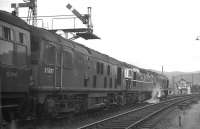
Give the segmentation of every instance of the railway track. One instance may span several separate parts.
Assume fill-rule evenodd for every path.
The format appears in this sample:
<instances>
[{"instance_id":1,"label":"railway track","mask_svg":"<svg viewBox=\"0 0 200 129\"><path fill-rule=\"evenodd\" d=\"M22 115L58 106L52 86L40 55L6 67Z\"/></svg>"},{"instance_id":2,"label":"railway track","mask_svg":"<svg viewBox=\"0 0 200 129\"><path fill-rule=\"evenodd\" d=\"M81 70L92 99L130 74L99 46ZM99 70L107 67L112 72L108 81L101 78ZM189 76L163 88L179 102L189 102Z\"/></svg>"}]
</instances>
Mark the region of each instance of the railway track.
<instances>
[{"instance_id":1,"label":"railway track","mask_svg":"<svg viewBox=\"0 0 200 129\"><path fill-rule=\"evenodd\" d=\"M83 126L77 129L131 129L142 128L146 128L148 129L151 125L151 121L149 124L147 121L154 116L159 114L163 112L164 111L168 110L175 105L176 105L185 101L187 101L197 96L198 95L185 95L187 96L182 96L178 97L165 101L155 104L151 104L143 107L132 110L118 115L101 120L87 125Z\"/></svg>"},{"instance_id":2,"label":"railway track","mask_svg":"<svg viewBox=\"0 0 200 129\"><path fill-rule=\"evenodd\" d=\"M28 128L33 129L38 129L42 127L42 128L47 129L49 128L49 123L51 123L51 125L52 129L57 129L58 126L63 128L70 129L74 129L79 127L79 129L124 129L126 128L137 121L139 122L138 124L144 123L145 120L140 122L138 121L145 117L146 116L154 111L158 110L160 108L165 105L167 105L167 101L169 103L173 100L177 100L183 101L179 99L182 98L187 97L185 96L172 96L165 98L161 103L157 104L148 104L148 105L144 103L137 107L129 107L119 108L107 110L102 110L95 112L89 112L85 114L79 115L72 119L70 118L61 118L38 120L40 119L20 120L16 121L17 127L17 129L20 128L24 129ZM154 109L153 106L157 106ZM151 125L149 124L148 124L144 126ZM79 121L81 123L76 123ZM86 124L88 123L93 123L91 124ZM188 97L193 97L191 96L187 96ZM161 104L162 103L162 105L158 105ZM94 121L96 120L97 122Z\"/></svg>"}]
</instances>

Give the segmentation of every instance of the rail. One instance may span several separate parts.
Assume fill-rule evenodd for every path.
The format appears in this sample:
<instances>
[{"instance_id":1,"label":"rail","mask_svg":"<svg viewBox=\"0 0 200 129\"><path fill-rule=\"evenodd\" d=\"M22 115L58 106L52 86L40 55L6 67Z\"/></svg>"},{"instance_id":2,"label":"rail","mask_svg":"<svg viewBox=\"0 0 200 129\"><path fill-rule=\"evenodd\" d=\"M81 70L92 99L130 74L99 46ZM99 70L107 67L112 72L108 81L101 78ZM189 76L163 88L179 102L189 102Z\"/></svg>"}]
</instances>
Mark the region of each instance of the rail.
<instances>
[{"instance_id":1,"label":"rail","mask_svg":"<svg viewBox=\"0 0 200 129\"><path fill-rule=\"evenodd\" d=\"M154 114L158 113L160 111L164 110L164 106L166 108L174 104L185 100L193 97L195 95L186 95L184 96L179 96L175 98L165 101L155 104L150 104L143 107L137 108L124 113L119 114L112 117L107 118L90 124L88 124L84 126L77 128L80 129L94 129L109 128L120 127L126 129L130 129L136 126L143 121L147 119ZM149 111L145 114L141 111ZM138 116L139 113L140 116ZM136 114L137 113L137 116Z\"/></svg>"}]
</instances>

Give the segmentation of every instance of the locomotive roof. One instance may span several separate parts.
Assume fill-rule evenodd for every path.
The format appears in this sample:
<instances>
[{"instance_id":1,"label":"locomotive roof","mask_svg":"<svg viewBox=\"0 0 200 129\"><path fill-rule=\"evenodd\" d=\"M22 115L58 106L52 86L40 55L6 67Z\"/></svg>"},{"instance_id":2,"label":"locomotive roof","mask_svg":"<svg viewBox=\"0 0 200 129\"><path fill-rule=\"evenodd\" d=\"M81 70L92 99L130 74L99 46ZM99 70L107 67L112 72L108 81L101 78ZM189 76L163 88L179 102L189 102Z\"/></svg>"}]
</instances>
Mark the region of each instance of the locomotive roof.
<instances>
[{"instance_id":1,"label":"locomotive roof","mask_svg":"<svg viewBox=\"0 0 200 129\"><path fill-rule=\"evenodd\" d=\"M142 69L138 67L131 64L125 63L127 62L122 62L125 67L131 68Z\"/></svg>"},{"instance_id":2,"label":"locomotive roof","mask_svg":"<svg viewBox=\"0 0 200 129\"><path fill-rule=\"evenodd\" d=\"M143 72L148 72L154 75L155 76L161 77L167 79L169 78L164 74L158 71L153 70L149 69L143 69L142 68Z\"/></svg>"},{"instance_id":3,"label":"locomotive roof","mask_svg":"<svg viewBox=\"0 0 200 129\"><path fill-rule=\"evenodd\" d=\"M29 30L29 26L25 21L18 17L11 14L11 13L1 10L0 11L0 20L1 20L5 22L16 26L22 28L26 30Z\"/></svg>"},{"instance_id":4,"label":"locomotive roof","mask_svg":"<svg viewBox=\"0 0 200 129\"><path fill-rule=\"evenodd\" d=\"M32 26L30 26L30 31L33 33L30 33L34 36L37 36L37 38L42 39L44 39L48 41L55 42L59 42L60 41L59 38L57 38L55 34L52 33L45 29Z\"/></svg>"},{"instance_id":5,"label":"locomotive roof","mask_svg":"<svg viewBox=\"0 0 200 129\"><path fill-rule=\"evenodd\" d=\"M120 64L122 62L120 61L119 61L114 58L110 57L107 55L99 52L95 50L89 48L83 45L78 43L64 38L59 35L56 34L52 32L45 29L36 27L30 26L30 31L31 31L33 36L35 36L40 39L44 39L49 41L59 43L63 45L67 46L83 53L87 55L90 55L97 58L102 60L103 61Z\"/></svg>"}]
</instances>

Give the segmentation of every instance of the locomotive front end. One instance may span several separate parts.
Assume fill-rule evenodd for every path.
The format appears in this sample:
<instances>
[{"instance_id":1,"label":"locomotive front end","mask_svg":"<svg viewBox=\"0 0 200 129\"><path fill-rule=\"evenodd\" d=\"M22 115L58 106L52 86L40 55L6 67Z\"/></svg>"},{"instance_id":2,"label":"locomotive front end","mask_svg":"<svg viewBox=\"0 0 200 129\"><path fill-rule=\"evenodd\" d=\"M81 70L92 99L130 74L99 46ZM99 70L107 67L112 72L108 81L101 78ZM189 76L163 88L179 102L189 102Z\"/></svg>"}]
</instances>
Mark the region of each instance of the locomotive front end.
<instances>
[{"instance_id":1,"label":"locomotive front end","mask_svg":"<svg viewBox=\"0 0 200 129\"><path fill-rule=\"evenodd\" d=\"M2 113L1 117L3 116L5 120L9 120L16 115L16 112L20 109L22 109L22 102L23 104L28 93L29 83L30 71L29 67L30 47L30 34L28 30L28 25L23 21L17 17L3 11L0 11L0 73L1 105L0 110L1 108ZM1 120L3 119L2 117Z\"/></svg>"}]
</instances>

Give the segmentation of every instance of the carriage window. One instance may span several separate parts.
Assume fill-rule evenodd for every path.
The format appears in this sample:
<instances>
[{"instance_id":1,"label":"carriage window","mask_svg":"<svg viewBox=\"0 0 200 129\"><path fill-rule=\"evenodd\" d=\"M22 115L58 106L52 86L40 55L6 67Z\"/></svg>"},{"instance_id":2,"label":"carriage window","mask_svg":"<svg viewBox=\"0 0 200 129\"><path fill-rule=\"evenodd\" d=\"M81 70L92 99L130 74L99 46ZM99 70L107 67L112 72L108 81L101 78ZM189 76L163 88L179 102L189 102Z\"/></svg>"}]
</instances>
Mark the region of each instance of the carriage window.
<instances>
[{"instance_id":1,"label":"carriage window","mask_svg":"<svg viewBox=\"0 0 200 129\"><path fill-rule=\"evenodd\" d=\"M21 33L20 31L19 36L19 42L23 44L24 42L24 33Z\"/></svg>"},{"instance_id":2,"label":"carriage window","mask_svg":"<svg viewBox=\"0 0 200 129\"><path fill-rule=\"evenodd\" d=\"M55 64L55 47L54 46L47 43L46 43L44 47L44 62L47 64Z\"/></svg>"},{"instance_id":3,"label":"carriage window","mask_svg":"<svg viewBox=\"0 0 200 129\"><path fill-rule=\"evenodd\" d=\"M13 52L14 48L12 43L6 42L0 42L0 64L4 64L11 65L13 64Z\"/></svg>"},{"instance_id":4,"label":"carriage window","mask_svg":"<svg viewBox=\"0 0 200 129\"><path fill-rule=\"evenodd\" d=\"M72 53L65 51L64 50L63 57L63 63L65 68L72 68Z\"/></svg>"},{"instance_id":5,"label":"carriage window","mask_svg":"<svg viewBox=\"0 0 200 129\"><path fill-rule=\"evenodd\" d=\"M16 46L16 51L17 61L16 59L17 63L16 61L17 65L21 66L26 65L26 47L25 46L17 45Z\"/></svg>"},{"instance_id":6,"label":"carriage window","mask_svg":"<svg viewBox=\"0 0 200 129\"><path fill-rule=\"evenodd\" d=\"M4 39L8 40L12 40L13 38L13 33L11 29L7 27L3 27L3 35Z\"/></svg>"}]
</instances>

